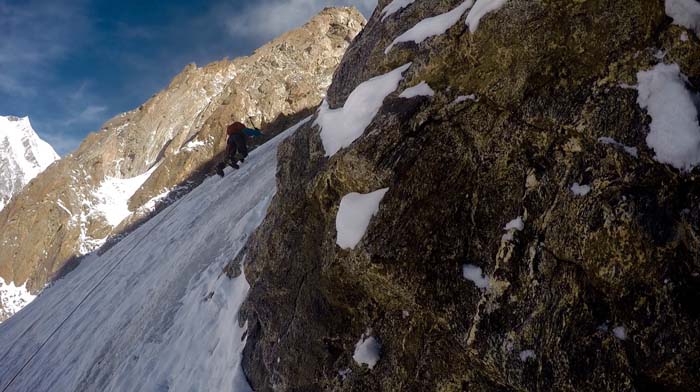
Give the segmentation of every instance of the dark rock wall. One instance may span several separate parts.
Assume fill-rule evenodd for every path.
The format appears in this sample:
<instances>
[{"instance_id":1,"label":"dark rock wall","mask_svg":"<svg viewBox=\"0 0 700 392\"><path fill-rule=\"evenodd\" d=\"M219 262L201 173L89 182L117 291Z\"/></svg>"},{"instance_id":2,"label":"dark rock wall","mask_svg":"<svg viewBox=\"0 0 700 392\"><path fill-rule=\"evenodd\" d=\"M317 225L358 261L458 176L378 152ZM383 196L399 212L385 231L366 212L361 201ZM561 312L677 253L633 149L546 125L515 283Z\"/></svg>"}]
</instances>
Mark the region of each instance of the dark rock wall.
<instances>
[{"instance_id":1,"label":"dark rock wall","mask_svg":"<svg viewBox=\"0 0 700 392\"><path fill-rule=\"evenodd\" d=\"M316 127L309 123L284 143L279 152L278 192L268 216L251 243L245 269L252 288L242 316L250 326L243 367L256 391L369 391L690 391L700 386L700 190L698 171L683 173L655 161L645 142L651 120L637 104L636 73L660 62L655 53L663 49L666 63L678 63L694 89L700 87L700 40L690 32L688 42L678 39L685 30L670 23L662 1L566 0L509 0L501 10L484 16L476 33L470 33L463 19L444 34L417 44L400 44L386 56L383 50L399 35L424 18L447 12L461 1L420 1L382 22L378 11L352 45L336 73L327 98L332 107L340 107L359 83L413 61L398 91L389 96L362 137L327 160ZM365 193L390 187L359 246L345 251L336 246L335 219L341 197L350 192ZM368 331L382 343L382 357L373 369L359 366L352 359L355 343ZM478 265L491 280L491 287L484 291L462 277L463 264ZM426 80L436 92L435 97L398 98L398 92ZM526 225L510 242L502 239L504 225L521 215ZM638 158L615 146L597 141L604 136L639 149ZM569 188L576 182L593 187L587 196L575 196ZM475 94L479 100L454 103L456 96ZM625 340L615 336L615 327L625 327ZM531 349L535 358L520 360Z\"/></svg>"}]
</instances>

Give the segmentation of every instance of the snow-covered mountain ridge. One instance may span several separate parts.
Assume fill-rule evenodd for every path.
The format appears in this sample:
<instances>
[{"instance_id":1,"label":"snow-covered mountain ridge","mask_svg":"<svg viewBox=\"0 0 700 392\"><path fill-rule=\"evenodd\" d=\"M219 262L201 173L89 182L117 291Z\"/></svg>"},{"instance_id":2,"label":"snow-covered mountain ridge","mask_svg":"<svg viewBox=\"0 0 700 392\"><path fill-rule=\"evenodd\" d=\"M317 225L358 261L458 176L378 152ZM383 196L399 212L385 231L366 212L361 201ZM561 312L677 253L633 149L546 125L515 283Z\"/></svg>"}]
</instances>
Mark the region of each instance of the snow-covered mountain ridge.
<instances>
[{"instance_id":1,"label":"snow-covered mountain ridge","mask_svg":"<svg viewBox=\"0 0 700 392\"><path fill-rule=\"evenodd\" d=\"M20 191L23 187L55 161L60 158L51 146L39 137L32 127L28 117L0 116L0 211L5 206L12 196Z\"/></svg>"}]
</instances>

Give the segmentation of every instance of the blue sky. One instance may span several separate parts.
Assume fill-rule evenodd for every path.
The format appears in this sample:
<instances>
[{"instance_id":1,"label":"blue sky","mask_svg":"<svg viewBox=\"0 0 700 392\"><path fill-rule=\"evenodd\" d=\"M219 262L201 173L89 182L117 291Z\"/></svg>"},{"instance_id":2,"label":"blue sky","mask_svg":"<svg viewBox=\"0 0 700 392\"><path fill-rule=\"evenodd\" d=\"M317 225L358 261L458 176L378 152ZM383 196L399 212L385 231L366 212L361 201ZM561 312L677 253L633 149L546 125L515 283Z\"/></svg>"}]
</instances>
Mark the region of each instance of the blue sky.
<instances>
[{"instance_id":1,"label":"blue sky","mask_svg":"<svg viewBox=\"0 0 700 392\"><path fill-rule=\"evenodd\" d=\"M231 58L249 54L255 49L283 32L301 25L325 6L340 5L355 5L368 17L376 5L376 0L260 0L252 1L230 0L174 0L164 1L142 0L0 0L0 115L29 116L36 131L62 155L74 150L87 134L96 130L109 118L138 106L166 86L172 78L191 62L201 65L226 57Z\"/></svg>"}]
</instances>

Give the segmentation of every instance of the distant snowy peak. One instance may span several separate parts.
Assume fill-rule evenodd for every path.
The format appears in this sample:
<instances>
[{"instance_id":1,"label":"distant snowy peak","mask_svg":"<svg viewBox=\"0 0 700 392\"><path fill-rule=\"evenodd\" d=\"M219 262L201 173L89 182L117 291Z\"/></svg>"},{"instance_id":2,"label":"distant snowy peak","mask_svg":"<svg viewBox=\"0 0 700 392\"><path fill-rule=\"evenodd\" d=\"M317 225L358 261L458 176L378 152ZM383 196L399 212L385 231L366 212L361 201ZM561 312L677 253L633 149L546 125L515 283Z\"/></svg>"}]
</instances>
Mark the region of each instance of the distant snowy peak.
<instances>
[{"instance_id":1,"label":"distant snowy peak","mask_svg":"<svg viewBox=\"0 0 700 392\"><path fill-rule=\"evenodd\" d=\"M39 137L32 127L28 117L0 116L0 211L11 197L22 189L25 185L59 158L53 148Z\"/></svg>"}]
</instances>

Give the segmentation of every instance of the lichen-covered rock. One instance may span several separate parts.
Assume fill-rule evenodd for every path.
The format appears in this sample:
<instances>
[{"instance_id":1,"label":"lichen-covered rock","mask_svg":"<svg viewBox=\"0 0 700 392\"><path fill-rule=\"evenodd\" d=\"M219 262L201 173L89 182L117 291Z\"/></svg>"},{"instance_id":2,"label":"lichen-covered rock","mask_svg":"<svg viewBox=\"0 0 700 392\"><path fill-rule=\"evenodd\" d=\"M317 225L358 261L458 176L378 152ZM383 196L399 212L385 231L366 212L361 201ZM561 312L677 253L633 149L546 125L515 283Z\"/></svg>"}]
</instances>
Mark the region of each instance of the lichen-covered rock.
<instances>
[{"instance_id":1,"label":"lichen-covered rock","mask_svg":"<svg viewBox=\"0 0 700 392\"><path fill-rule=\"evenodd\" d=\"M274 40L247 57L216 62L204 67L188 66L166 88L137 109L120 115L107 122L99 132L89 135L77 150L54 165L28 185L0 214L0 276L8 282L26 283L32 292L38 292L67 259L95 250L107 240L149 216L156 202L206 171L212 161L225 147L225 126L234 121L243 121L250 125L261 127L273 133L280 130L287 117L298 117L316 107L323 97L344 52L365 23L364 17L354 8L327 8L305 25ZM142 176L150 171L150 175L136 190L122 194L111 186L101 190L103 184L122 183L126 179ZM103 202L105 196L124 199L116 206ZM109 217L116 210L121 213Z\"/></svg>"},{"instance_id":2,"label":"lichen-covered rock","mask_svg":"<svg viewBox=\"0 0 700 392\"><path fill-rule=\"evenodd\" d=\"M385 56L388 44L421 20L455 9L462 1L417 1L383 21L378 10L351 46L337 70L327 98L331 108L341 107L358 84L412 61L398 90L387 98L372 123L355 143L327 159L317 128L311 121L281 146L278 191L267 218L251 242L244 269L252 287L241 318L249 327L243 367L256 391L467 391L635 391L683 391L696 389L700 382L700 193L698 170L684 173L654 160L655 153L645 143L651 118L637 105L636 74L660 62L677 63L695 94L700 86L700 41L692 33L670 23L662 1L562 0L508 0L502 8L486 15L473 34L464 23L465 16L445 33L418 43L401 43ZM357 248L345 251L336 245L336 215L341 198L351 192L365 193L390 188ZM352 360L356 342L369 331L381 344L381 357L372 370ZM426 81L436 93L434 97L398 98L400 91ZM484 289L462 275L466 264L480 267L489 283ZM518 216L524 223L522 230L503 228ZM571 191L574 183L591 186L590 193Z\"/></svg>"}]
</instances>

